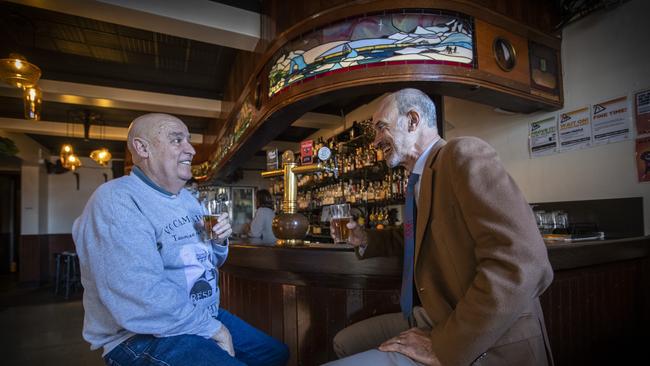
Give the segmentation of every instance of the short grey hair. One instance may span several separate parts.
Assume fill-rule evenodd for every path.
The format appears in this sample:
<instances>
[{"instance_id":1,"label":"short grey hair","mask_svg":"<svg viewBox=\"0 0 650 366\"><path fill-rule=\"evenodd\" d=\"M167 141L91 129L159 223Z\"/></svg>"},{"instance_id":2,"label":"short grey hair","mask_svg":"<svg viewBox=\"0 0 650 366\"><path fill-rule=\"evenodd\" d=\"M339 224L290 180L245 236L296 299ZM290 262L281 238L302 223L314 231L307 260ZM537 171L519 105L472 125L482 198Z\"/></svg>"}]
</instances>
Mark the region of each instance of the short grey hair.
<instances>
[{"instance_id":1,"label":"short grey hair","mask_svg":"<svg viewBox=\"0 0 650 366\"><path fill-rule=\"evenodd\" d=\"M428 127L433 128L437 130L437 120L435 103L423 92L417 89L411 88L406 88L393 93L394 100L400 116L405 116L410 110L415 110L419 113L421 120L426 121Z\"/></svg>"}]
</instances>

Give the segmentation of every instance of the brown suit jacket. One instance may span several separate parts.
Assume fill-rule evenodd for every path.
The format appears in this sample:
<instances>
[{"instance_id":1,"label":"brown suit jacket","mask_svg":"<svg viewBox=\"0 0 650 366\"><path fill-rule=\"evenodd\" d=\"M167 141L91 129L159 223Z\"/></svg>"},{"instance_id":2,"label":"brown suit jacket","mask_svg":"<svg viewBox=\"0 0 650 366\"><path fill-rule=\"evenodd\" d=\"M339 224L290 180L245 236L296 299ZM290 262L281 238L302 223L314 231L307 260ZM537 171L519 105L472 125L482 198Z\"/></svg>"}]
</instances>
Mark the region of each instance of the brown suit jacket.
<instances>
[{"instance_id":1,"label":"brown suit jacket","mask_svg":"<svg viewBox=\"0 0 650 366\"><path fill-rule=\"evenodd\" d=\"M433 349L443 365L500 364L552 364L542 313L538 298L553 280L553 272L548 259L546 247L538 230L532 211L515 183L505 170L492 147L480 139L465 136L447 142L441 140L432 148L420 180L420 191L417 209L415 264L415 285L423 306L434 325L431 336ZM368 231L368 245L363 258L401 253L403 244L402 230L372 231Z\"/></svg>"}]
</instances>

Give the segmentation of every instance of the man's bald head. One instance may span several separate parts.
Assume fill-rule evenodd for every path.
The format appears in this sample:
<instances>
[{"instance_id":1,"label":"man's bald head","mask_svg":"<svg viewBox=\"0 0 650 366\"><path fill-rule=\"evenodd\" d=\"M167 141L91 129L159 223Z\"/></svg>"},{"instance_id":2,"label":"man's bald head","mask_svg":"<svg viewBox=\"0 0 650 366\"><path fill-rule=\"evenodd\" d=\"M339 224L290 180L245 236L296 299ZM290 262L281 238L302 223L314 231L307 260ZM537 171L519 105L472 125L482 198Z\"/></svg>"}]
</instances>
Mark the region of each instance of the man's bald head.
<instances>
[{"instance_id":1,"label":"man's bald head","mask_svg":"<svg viewBox=\"0 0 650 366\"><path fill-rule=\"evenodd\" d=\"M158 113L150 113L141 116L133 120L128 129L127 146L132 155L134 163L138 163L141 159L135 148L135 139L141 139L153 144L158 139L159 139L164 131L164 127L170 124L175 124L179 123L185 125L182 121L176 117L168 114Z\"/></svg>"},{"instance_id":2,"label":"man's bald head","mask_svg":"<svg viewBox=\"0 0 650 366\"><path fill-rule=\"evenodd\" d=\"M193 157L196 153L190 141L190 134L185 124L179 118L166 114L152 113L138 117L131 123L128 133L128 148L132 155L134 164L143 171L145 175L151 179L157 184L169 192L176 193L180 190L187 180L192 177L191 164Z\"/></svg>"}]
</instances>

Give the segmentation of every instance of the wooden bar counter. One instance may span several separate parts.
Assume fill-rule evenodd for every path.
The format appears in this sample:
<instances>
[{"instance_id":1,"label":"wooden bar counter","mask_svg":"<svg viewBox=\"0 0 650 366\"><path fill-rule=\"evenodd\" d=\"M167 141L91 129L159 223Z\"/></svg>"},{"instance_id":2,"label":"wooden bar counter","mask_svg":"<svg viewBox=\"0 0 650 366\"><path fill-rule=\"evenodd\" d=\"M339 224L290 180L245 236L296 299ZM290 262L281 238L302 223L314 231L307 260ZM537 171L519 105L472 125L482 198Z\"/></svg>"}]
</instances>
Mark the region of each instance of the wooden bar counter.
<instances>
[{"instance_id":1,"label":"wooden bar counter","mask_svg":"<svg viewBox=\"0 0 650 366\"><path fill-rule=\"evenodd\" d=\"M352 249L331 244L314 244L297 248L286 248L257 244L251 241L231 243L228 261L220 270L221 304L225 308L287 344L291 352L290 365L317 365L336 358L332 348L332 339L337 332L348 325L375 315L399 311L399 293L401 273L401 258L374 258L358 261ZM634 238L548 245L550 261L555 271L555 279L541 299L556 365L608 364L622 364L635 359L641 354L642 340L650 324L650 236Z\"/></svg>"}]
</instances>

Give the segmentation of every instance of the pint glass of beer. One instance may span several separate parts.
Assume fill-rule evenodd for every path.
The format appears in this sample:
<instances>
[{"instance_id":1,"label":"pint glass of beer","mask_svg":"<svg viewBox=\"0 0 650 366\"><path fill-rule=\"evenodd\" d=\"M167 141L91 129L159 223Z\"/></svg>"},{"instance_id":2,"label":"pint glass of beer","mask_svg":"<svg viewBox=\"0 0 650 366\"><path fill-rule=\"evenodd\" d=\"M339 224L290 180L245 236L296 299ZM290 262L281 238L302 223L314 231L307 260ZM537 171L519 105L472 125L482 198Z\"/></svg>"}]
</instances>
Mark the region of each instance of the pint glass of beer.
<instances>
[{"instance_id":1,"label":"pint glass of beer","mask_svg":"<svg viewBox=\"0 0 650 366\"><path fill-rule=\"evenodd\" d=\"M223 212L228 212L227 203L227 198L222 194L212 198L206 198L201 201L203 208L203 230L204 240L208 241L213 239L217 239L217 234L213 232L213 228L219 221L219 217Z\"/></svg>"},{"instance_id":2,"label":"pint glass of beer","mask_svg":"<svg viewBox=\"0 0 650 366\"><path fill-rule=\"evenodd\" d=\"M346 243L349 238L350 231L347 227L347 223L351 221L350 204L337 204L330 206L330 214L331 218L330 225L330 229L335 243Z\"/></svg>"}]
</instances>

